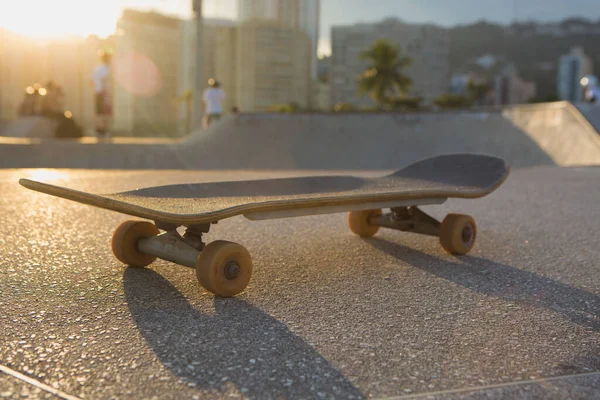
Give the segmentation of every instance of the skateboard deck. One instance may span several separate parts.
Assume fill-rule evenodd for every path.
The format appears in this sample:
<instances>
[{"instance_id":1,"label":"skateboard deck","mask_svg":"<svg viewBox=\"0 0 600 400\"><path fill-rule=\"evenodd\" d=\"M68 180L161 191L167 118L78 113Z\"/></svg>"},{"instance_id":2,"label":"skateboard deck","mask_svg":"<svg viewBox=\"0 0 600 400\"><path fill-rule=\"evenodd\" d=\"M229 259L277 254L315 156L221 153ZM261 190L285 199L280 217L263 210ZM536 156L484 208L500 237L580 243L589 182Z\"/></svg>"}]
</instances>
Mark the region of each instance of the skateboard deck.
<instances>
[{"instance_id":1,"label":"skateboard deck","mask_svg":"<svg viewBox=\"0 0 600 400\"><path fill-rule=\"evenodd\" d=\"M232 297L244 291L252 276L253 262L247 249L240 244L219 240L204 244L203 235L209 232L211 225L222 219L240 215L256 220L342 212L349 211L348 224L351 231L364 238L373 237L381 227L400 231L438 237L443 248L454 255L465 255L473 248L477 235L477 227L471 215L449 214L441 222L419 209L419 205L440 204L451 198L478 198L489 194L501 185L509 174L509 167L504 160L487 155L469 154L455 154L429 158L410 165L391 174L373 178L363 178L352 176L319 176L295 178L184 184L153 187L111 194L93 194L26 179L18 181L26 188L86 204L147 219L154 220L154 224L147 221L129 220L119 225L114 232L111 240L113 253L120 262L133 267L146 267L158 258L196 269L198 283L208 291L223 297ZM184 234L180 234L177 229L182 225L186 227ZM384 208L390 208L390 213L382 213Z\"/></svg>"},{"instance_id":2,"label":"skateboard deck","mask_svg":"<svg viewBox=\"0 0 600 400\"><path fill-rule=\"evenodd\" d=\"M407 205L441 204L449 198L480 198L494 191L508 176L510 168L505 160L493 156L477 154L453 154L433 157L417 162L388 175L372 178L364 178L352 176L321 176L257 180L183 184L152 187L111 194L94 194L22 178L18 183L29 189L70 200L158 222L185 226L216 222L221 219L242 215L252 220L332 213Z\"/></svg>"}]
</instances>

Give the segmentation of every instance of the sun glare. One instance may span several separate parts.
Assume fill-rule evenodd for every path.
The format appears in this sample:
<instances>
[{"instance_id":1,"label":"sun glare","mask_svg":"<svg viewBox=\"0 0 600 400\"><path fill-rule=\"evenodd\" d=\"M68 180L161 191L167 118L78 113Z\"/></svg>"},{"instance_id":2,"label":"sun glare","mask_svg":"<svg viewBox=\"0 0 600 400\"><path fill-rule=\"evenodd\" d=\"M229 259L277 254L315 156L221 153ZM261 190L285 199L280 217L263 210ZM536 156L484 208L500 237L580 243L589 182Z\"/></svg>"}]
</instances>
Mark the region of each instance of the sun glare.
<instances>
[{"instance_id":1,"label":"sun glare","mask_svg":"<svg viewBox=\"0 0 600 400\"><path fill-rule=\"evenodd\" d=\"M10 2L10 6L3 7L0 17L0 27L4 28L17 33L38 38L51 38L69 35L86 36L92 34L104 37L114 32L116 28L116 23L121 11L120 1L116 0L93 1L73 0L21 0Z\"/></svg>"},{"instance_id":2,"label":"sun glare","mask_svg":"<svg viewBox=\"0 0 600 400\"><path fill-rule=\"evenodd\" d=\"M39 181L65 180L69 180L69 175L65 173L60 172L56 170L48 169L39 169L37 170L32 170L29 175L28 178L32 180Z\"/></svg>"},{"instance_id":3,"label":"sun glare","mask_svg":"<svg viewBox=\"0 0 600 400\"><path fill-rule=\"evenodd\" d=\"M41 39L51 39L74 35L84 37L92 34L102 37L106 37L116 32L116 23L124 8L131 8L149 11L156 11L184 18L190 18L192 14L192 0L19 0L10 1L10 5L0 5L0 27L19 34ZM203 8L206 17L234 18L237 9L235 0L204 0ZM0 0L4 2L9 0Z\"/></svg>"},{"instance_id":4,"label":"sun glare","mask_svg":"<svg viewBox=\"0 0 600 400\"><path fill-rule=\"evenodd\" d=\"M0 13L0 27L19 34L42 39L53 39L73 35L84 37L93 34L103 38L116 32L116 23L124 8L133 8L147 10L153 10L183 17L189 17L191 13L191 0L19 0L10 2L10 5L2 6Z\"/></svg>"}]
</instances>

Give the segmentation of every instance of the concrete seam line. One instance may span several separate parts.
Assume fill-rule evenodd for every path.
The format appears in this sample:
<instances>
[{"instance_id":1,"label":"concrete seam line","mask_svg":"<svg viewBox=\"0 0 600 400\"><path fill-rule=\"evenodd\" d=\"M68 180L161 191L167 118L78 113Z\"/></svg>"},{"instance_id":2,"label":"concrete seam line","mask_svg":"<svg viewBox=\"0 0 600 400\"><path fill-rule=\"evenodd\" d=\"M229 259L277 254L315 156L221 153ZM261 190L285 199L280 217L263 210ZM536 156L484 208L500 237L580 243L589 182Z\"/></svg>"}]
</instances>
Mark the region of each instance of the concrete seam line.
<instances>
[{"instance_id":1,"label":"concrete seam line","mask_svg":"<svg viewBox=\"0 0 600 400\"><path fill-rule=\"evenodd\" d=\"M11 369L3 365L0 365L0 371L6 374L25 382L29 384L52 394L63 399L68 400L81 400L80 398L70 395L38 381Z\"/></svg>"},{"instance_id":2,"label":"concrete seam line","mask_svg":"<svg viewBox=\"0 0 600 400\"><path fill-rule=\"evenodd\" d=\"M580 374L559 376L547 378L542 378L530 380L505 383L476 387L472 387L456 389L452 389L433 392L428 392L417 394L403 395L391 397L380 398L379 400L401 400L422 398L442 395L481 391L509 387L523 386L523 385L544 383L558 380L576 378L581 378L593 376L600 376L600 371L594 372Z\"/></svg>"}]
</instances>

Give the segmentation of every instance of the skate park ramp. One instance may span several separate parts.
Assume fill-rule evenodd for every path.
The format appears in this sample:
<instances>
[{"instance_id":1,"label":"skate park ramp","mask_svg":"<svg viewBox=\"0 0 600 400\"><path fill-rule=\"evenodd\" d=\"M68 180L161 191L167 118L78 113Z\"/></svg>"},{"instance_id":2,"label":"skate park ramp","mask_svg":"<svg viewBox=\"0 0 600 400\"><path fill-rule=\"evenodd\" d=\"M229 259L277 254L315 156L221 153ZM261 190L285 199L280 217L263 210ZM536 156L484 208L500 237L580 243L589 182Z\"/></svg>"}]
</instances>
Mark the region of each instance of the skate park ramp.
<instances>
[{"instance_id":1,"label":"skate park ramp","mask_svg":"<svg viewBox=\"0 0 600 400\"><path fill-rule=\"evenodd\" d=\"M440 154L467 152L484 153L504 157L514 168L546 165L571 166L600 165L600 136L581 111L567 101L537 105L524 105L481 111L418 113L244 114L226 117L206 131L197 132L184 140L158 143L131 140L119 143L89 143L79 140L66 140L15 142L0 144L1 157L0 166L4 168L79 168L102 169L228 169L260 170L264 169L327 170L392 170L421 159Z\"/></svg>"},{"instance_id":2,"label":"skate park ramp","mask_svg":"<svg viewBox=\"0 0 600 400\"><path fill-rule=\"evenodd\" d=\"M600 132L600 104L579 103L575 105L575 106L579 112L583 115L594 128L598 132Z\"/></svg>"},{"instance_id":3,"label":"skate park ramp","mask_svg":"<svg viewBox=\"0 0 600 400\"><path fill-rule=\"evenodd\" d=\"M58 125L57 121L51 119L38 116L25 116L27 117L22 117L10 123L0 124L0 133L4 136L11 137L24 138L31 137L44 138L48 139L52 137Z\"/></svg>"}]
</instances>

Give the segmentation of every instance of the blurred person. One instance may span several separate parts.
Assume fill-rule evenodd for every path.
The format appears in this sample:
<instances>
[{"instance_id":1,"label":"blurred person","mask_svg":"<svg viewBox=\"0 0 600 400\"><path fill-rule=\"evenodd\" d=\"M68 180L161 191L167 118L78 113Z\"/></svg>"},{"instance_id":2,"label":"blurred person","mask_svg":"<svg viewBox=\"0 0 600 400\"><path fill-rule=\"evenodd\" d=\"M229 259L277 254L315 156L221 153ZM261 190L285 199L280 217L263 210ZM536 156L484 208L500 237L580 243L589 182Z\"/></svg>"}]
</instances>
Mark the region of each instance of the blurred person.
<instances>
[{"instance_id":1,"label":"blurred person","mask_svg":"<svg viewBox=\"0 0 600 400\"><path fill-rule=\"evenodd\" d=\"M203 127L206 129L215 121L219 120L223 112L222 103L225 98L225 91L220 87L220 83L211 77L208 82L209 86L203 93L204 114L203 123Z\"/></svg>"},{"instance_id":2,"label":"blurred person","mask_svg":"<svg viewBox=\"0 0 600 400\"><path fill-rule=\"evenodd\" d=\"M36 114L37 104L39 100L39 94L37 90L36 90L31 86L25 90L24 98L20 106L18 111L18 115L22 117L27 116L31 116Z\"/></svg>"},{"instance_id":3,"label":"blurred person","mask_svg":"<svg viewBox=\"0 0 600 400\"><path fill-rule=\"evenodd\" d=\"M54 136L58 138L78 138L83 136L83 130L74 120L71 112L65 109L64 92L61 86L50 80L45 86L45 94L41 99L41 115L45 117L54 119L58 124L54 133Z\"/></svg>"},{"instance_id":4,"label":"blurred person","mask_svg":"<svg viewBox=\"0 0 600 400\"><path fill-rule=\"evenodd\" d=\"M96 132L99 137L107 137L111 134L109 132L112 119L112 101L111 78L111 61L112 57L110 53L100 50L98 53L102 62L92 71L92 83L95 89L95 95L94 99L95 105L95 120Z\"/></svg>"},{"instance_id":5,"label":"blurred person","mask_svg":"<svg viewBox=\"0 0 600 400\"><path fill-rule=\"evenodd\" d=\"M57 122L53 132L53 137L64 138L79 138L83 136L83 129L74 121L72 113L64 109L64 92L62 88L53 81L48 81L44 88L38 84L28 87L25 91L25 97L19 109L19 117L27 117L36 116L51 119Z\"/></svg>"},{"instance_id":6,"label":"blurred person","mask_svg":"<svg viewBox=\"0 0 600 400\"><path fill-rule=\"evenodd\" d=\"M581 84L584 89L584 93L585 101L591 103L600 103L600 88L598 78L593 75L587 75L581 80Z\"/></svg>"},{"instance_id":7,"label":"blurred person","mask_svg":"<svg viewBox=\"0 0 600 400\"><path fill-rule=\"evenodd\" d=\"M48 81L44 88L46 90L45 95L41 99L41 114L45 116L51 117L55 117L59 118L63 117L64 109L64 93L61 87L57 84L52 81Z\"/></svg>"}]
</instances>

